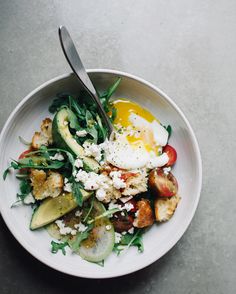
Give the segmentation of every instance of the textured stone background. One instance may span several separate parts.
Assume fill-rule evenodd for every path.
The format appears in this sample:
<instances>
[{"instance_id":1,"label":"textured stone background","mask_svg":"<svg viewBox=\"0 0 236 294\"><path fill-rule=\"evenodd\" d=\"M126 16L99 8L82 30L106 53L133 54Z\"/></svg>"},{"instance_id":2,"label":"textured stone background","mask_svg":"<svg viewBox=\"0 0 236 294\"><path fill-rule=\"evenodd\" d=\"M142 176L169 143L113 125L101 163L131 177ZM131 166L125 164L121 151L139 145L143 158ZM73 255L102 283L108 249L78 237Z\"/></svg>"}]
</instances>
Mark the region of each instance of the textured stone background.
<instances>
[{"instance_id":1,"label":"textured stone background","mask_svg":"<svg viewBox=\"0 0 236 294\"><path fill-rule=\"evenodd\" d=\"M0 293L79 293L83 291L87 293L163 293L167 294L198 293L230 294L236 293L236 205L235 196L236 186L234 166L236 162L235 150L236 118L236 0L230 0L106 0L50 1L0 0L0 129L16 105L26 94L45 81L70 70L61 52L57 34L57 27L61 24L66 25L79 47L82 58L87 68L113 68L133 73L153 83L166 92L182 108L192 125L200 144L203 162L203 186L200 203L192 223L178 244L162 259L145 269L125 277L110 280L96 281L74 278L56 272L48 268L29 255L15 240L9 232L1 218L0 221Z\"/></svg>"}]
</instances>

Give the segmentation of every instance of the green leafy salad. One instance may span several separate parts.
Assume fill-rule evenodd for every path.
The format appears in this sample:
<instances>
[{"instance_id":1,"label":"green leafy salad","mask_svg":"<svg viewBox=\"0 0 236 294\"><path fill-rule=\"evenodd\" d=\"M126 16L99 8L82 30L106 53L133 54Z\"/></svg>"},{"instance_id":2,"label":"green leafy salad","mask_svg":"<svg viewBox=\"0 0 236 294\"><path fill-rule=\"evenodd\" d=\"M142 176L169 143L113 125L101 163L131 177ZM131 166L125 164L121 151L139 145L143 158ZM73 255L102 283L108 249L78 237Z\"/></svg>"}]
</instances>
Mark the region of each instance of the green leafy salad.
<instances>
[{"instance_id":1,"label":"green leafy salad","mask_svg":"<svg viewBox=\"0 0 236 294\"><path fill-rule=\"evenodd\" d=\"M49 245L53 254L60 252L65 255L68 249L87 261L103 265L106 258L113 252L118 255L125 252L131 246L136 247L140 254L144 249L142 237L145 231L156 223L167 221L172 217L180 200L177 181L172 173L172 169L177 159L177 152L172 146L168 144L171 133L171 125L164 126L146 109L134 102L124 98L110 99L121 82L119 77L108 90L99 95L102 104L115 129L113 136L109 139L107 129L99 115L97 108L90 100L86 93L80 92L79 96L66 93L58 94L49 107L50 116L42 121L40 129L33 134L31 142L27 142L20 137L21 143L27 145L27 150L20 154L18 160L13 160L3 174L4 180L13 169L19 182L19 190L16 201L11 207L15 209L20 205L32 205L32 217L29 221L30 230L46 229L52 239Z\"/></svg>"}]
</instances>

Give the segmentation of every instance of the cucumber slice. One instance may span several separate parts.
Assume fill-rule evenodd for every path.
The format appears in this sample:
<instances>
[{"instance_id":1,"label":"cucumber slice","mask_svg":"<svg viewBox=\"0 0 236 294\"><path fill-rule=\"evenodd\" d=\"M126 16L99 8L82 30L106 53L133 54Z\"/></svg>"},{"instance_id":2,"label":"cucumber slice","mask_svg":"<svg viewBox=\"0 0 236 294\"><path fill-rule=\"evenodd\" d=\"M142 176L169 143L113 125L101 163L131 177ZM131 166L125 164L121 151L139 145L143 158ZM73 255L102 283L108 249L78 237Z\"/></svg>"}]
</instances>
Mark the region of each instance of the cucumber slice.
<instances>
[{"instance_id":1,"label":"cucumber slice","mask_svg":"<svg viewBox=\"0 0 236 294\"><path fill-rule=\"evenodd\" d=\"M91 231L87 239L81 242L81 245L76 253L78 254L84 259L91 262L100 262L106 258L112 252L114 245L115 237L114 228L112 224L109 219L104 217L95 222L94 228ZM104 205L99 202L95 200L94 202L94 206L92 214L94 217L101 214L105 211ZM73 238L68 241L69 245L73 242Z\"/></svg>"},{"instance_id":2,"label":"cucumber slice","mask_svg":"<svg viewBox=\"0 0 236 294\"><path fill-rule=\"evenodd\" d=\"M64 193L55 198L48 198L43 201L42 202L38 208L33 213L30 225L30 229L33 230L37 229L46 225L54 221L77 207L78 205L72 193ZM88 199L91 196L92 192L88 192L83 190L81 190L83 197L84 200Z\"/></svg>"},{"instance_id":3,"label":"cucumber slice","mask_svg":"<svg viewBox=\"0 0 236 294\"><path fill-rule=\"evenodd\" d=\"M91 158L89 158L84 156L84 148L80 145L75 140L70 132L68 125L70 113L70 110L66 108L62 108L62 109L58 111L53 120L52 127L52 131L53 141L55 145L61 148L65 149L74 154L82 158L84 162L89 168L91 170L95 172L99 170L100 166L98 162Z\"/></svg>"}]
</instances>

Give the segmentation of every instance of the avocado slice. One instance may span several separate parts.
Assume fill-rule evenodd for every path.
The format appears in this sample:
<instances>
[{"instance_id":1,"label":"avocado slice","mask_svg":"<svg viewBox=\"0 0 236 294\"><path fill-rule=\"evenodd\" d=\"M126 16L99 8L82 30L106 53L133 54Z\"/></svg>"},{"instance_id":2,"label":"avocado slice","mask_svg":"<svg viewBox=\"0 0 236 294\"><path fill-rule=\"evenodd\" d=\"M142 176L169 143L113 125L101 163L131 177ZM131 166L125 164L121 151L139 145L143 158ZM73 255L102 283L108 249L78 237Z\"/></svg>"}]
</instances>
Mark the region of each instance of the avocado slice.
<instances>
[{"instance_id":1,"label":"avocado slice","mask_svg":"<svg viewBox=\"0 0 236 294\"><path fill-rule=\"evenodd\" d=\"M37 229L46 225L54 221L77 207L78 205L75 198L72 193L64 193L54 198L48 198L42 201L42 202L38 208L37 207L33 214L30 225L30 229L33 230ZM83 195L83 199L84 201L90 197L92 193L93 192L89 192L82 190L81 191Z\"/></svg>"},{"instance_id":2,"label":"avocado slice","mask_svg":"<svg viewBox=\"0 0 236 294\"><path fill-rule=\"evenodd\" d=\"M77 142L73 137L70 131L68 126L70 113L71 110L67 108L63 108L58 111L53 120L52 129L52 134L54 143L59 147L65 149L79 157L82 158L84 163L89 170L96 172L98 172L98 171L100 167L99 163L95 160L91 158L84 156L84 148L80 145Z\"/></svg>"}]
</instances>

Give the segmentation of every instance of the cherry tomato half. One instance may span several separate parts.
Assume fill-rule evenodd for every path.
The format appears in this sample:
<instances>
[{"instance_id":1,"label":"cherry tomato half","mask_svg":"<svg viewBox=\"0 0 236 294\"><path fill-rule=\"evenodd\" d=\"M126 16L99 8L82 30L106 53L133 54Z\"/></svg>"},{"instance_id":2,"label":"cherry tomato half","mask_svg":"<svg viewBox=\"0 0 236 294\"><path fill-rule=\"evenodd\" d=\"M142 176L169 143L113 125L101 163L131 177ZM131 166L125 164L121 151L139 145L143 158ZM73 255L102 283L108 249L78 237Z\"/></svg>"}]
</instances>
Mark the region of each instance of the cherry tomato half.
<instances>
[{"instance_id":1,"label":"cherry tomato half","mask_svg":"<svg viewBox=\"0 0 236 294\"><path fill-rule=\"evenodd\" d=\"M163 152L167 153L167 154L169 158L168 164L167 162L166 166L170 166L174 165L175 161L176 163L177 157L177 153L175 149L171 146L169 145L167 145L163 148Z\"/></svg>"},{"instance_id":2,"label":"cherry tomato half","mask_svg":"<svg viewBox=\"0 0 236 294\"><path fill-rule=\"evenodd\" d=\"M30 149L28 150L27 150L21 153L18 159L22 159L26 157L28 153L29 153L33 150Z\"/></svg>"}]
</instances>

